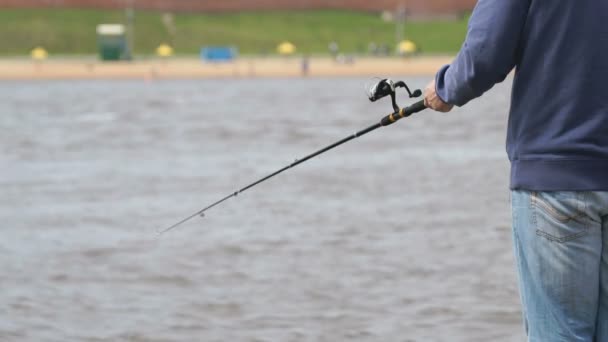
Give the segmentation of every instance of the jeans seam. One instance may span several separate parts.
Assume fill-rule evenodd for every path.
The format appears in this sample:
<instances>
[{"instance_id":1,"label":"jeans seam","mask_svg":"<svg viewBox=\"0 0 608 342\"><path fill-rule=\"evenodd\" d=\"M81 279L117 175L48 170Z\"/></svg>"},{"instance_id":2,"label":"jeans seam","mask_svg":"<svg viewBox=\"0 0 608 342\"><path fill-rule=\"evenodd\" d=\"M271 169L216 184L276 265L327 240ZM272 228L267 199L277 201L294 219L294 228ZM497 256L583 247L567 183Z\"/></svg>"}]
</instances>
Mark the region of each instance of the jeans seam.
<instances>
[{"instance_id":1,"label":"jeans seam","mask_svg":"<svg viewBox=\"0 0 608 342\"><path fill-rule=\"evenodd\" d=\"M519 280L518 278L519 283L518 285L520 293L522 305L522 318L526 336L528 336L529 332L527 313L526 307L527 299L526 292L523 288L522 282L523 272L523 267L521 259L521 253L522 244L521 240L517 231L517 222L513 222L513 235L516 258L515 262L518 274Z\"/></svg>"},{"instance_id":2,"label":"jeans seam","mask_svg":"<svg viewBox=\"0 0 608 342\"><path fill-rule=\"evenodd\" d=\"M544 201L543 199L538 196L537 192L531 192L531 202L536 208L541 207L548 211L551 217L552 217L558 221L564 223L572 221L584 216L584 212L577 209L579 211L574 215L570 215L572 216L566 215L561 213L552 206Z\"/></svg>"},{"instance_id":3,"label":"jeans seam","mask_svg":"<svg viewBox=\"0 0 608 342\"><path fill-rule=\"evenodd\" d=\"M545 232L537 228L536 230L536 234L554 242L563 243L574 240L587 234L588 231L585 227L585 230L579 233L574 234L559 238Z\"/></svg>"},{"instance_id":4,"label":"jeans seam","mask_svg":"<svg viewBox=\"0 0 608 342\"><path fill-rule=\"evenodd\" d=\"M532 210L532 222L535 227L535 231L537 236L543 237L552 242L563 243L577 239L587 234L588 234L588 227L586 223L581 221L583 225L583 231L563 237L557 237L538 228L537 210L544 208L549 216L561 223L566 223L572 221L576 221L585 215L585 211L580 211L571 217L560 213L555 209L539 197L537 192L532 191L530 195L530 207ZM561 216L561 219L555 215Z\"/></svg>"}]
</instances>

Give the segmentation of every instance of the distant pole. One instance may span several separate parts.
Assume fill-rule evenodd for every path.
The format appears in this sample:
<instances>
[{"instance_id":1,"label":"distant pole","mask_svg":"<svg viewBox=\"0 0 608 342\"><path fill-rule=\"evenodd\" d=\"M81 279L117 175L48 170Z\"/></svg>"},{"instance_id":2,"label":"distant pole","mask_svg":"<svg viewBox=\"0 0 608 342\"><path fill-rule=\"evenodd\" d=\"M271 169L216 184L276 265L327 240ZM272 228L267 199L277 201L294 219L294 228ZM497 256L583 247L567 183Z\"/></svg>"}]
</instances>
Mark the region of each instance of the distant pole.
<instances>
[{"instance_id":1,"label":"distant pole","mask_svg":"<svg viewBox=\"0 0 608 342\"><path fill-rule=\"evenodd\" d=\"M125 12L127 24L127 34L128 54L127 58L132 60L134 53L134 19L135 15L134 8L134 0L126 0L126 5Z\"/></svg>"},{"instance_id":2,"label":"distant pole","mask_svg":"<svg viewBox=\"0 0 608 342\"><path fill-rule=\"evenodd\" d=\"M406 13L406 6L405 1L403 1L398 5L395 17L396 27L396 36L395 34L396 42L396 47L404 38L405 19Z\"/></svg>"}]
</instances>

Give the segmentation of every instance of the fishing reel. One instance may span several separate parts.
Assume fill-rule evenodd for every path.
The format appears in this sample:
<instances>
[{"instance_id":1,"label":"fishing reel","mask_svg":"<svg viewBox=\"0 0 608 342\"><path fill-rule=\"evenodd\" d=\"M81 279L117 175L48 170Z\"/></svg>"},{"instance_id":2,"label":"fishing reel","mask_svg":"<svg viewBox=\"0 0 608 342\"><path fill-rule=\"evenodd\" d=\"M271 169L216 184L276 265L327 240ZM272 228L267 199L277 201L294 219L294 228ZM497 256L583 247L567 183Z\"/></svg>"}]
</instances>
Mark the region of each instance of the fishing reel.
<instances>
[{"instance_id":1,"label":"fishing reel","mask_svg":"<svg viewBox=\"0 0 608 342\"><path fill-rule=\"evenodd\" d=\"M368 91L368 97L371 102L374 102L386 96L390 95L392 103L393 108L395 112L399 112L400 108L396 102L396 88L403 87L407 92L410 98L418 97L422 95L421 89L417 89L411 92L409 88L404 81L393 82L391 79L382 79L376 84L371 86Z\"/></svg>"}]
</instances>

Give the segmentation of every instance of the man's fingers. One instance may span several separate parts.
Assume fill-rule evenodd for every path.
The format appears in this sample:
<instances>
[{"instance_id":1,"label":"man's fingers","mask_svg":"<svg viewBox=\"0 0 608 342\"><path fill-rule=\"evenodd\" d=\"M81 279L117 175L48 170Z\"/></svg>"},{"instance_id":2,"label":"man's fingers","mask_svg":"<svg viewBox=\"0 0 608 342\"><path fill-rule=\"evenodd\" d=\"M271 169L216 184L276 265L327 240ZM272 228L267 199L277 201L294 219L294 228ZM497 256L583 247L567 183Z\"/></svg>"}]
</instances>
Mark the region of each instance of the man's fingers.
<instances>
[{"instance_id":1,"label":"man's fingers","mask_svg":"<svg viewBox=\"0 0 608 342\"><path fill-rule=\"evenodd\" d=\"M443 112L449 112L454 106L446 103L440 98L436 92L435 85L435 81L431 81L427 86L424 91L424 103L427 108L432 109L436 111Z\"/></svg>"},{"instance_id":2,"label":"man's fingers","mask_svg":"<svg viewBox=\"0 0 608 342\"><path fill-rule=\"evenodd\" d=\"M435 110L446 113L447 112L451 111L453 107L454 106L449 104L443 103L442 104L438 109Z\"/></svg>"}]
</instances>

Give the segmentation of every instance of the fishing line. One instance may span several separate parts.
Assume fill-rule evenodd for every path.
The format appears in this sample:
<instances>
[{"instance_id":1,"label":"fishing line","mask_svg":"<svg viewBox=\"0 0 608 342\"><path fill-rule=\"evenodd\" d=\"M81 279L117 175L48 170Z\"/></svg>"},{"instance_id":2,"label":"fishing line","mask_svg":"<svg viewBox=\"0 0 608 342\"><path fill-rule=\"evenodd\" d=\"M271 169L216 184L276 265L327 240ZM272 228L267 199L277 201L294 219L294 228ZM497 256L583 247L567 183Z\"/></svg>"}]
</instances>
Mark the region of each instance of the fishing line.
<instances>
[{"instance_id":1,"label":"fishing line","mask_svg":"<svg viewBox=\"0 0 608 342\"><path fill-rule=\"evenodd\" d=\"M400 87L405 88L410 98L422 96L422 92L418 89L411 92L407 85L402 81L394 82L389 79L382 79L377 83L370 87L367 95L370 101L374 102L380 99L390 95L392 102L393 112L385 116L377 123L357 132L300 159L297 159L292 163L228 195L222 198L174 224L160 231L158 234L161 235L198 216L204 217L204 212L243 192L281 173L302 163L349 141L359 137L379 128L390 125L401 119L426 109L423 99L405 108L400 108L396 102L396 89Z\"/></svg>"}]
</instances>

